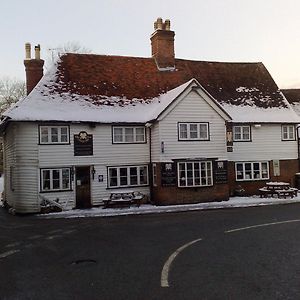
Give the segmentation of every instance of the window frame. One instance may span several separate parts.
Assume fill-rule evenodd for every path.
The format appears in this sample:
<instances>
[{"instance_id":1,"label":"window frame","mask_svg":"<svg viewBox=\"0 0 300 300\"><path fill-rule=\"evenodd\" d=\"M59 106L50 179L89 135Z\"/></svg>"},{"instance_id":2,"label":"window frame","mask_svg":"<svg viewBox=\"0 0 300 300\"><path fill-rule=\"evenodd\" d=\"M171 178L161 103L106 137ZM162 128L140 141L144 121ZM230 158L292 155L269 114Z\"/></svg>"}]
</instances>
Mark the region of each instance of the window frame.
<instances>
[{"instance_id":1,"label":"window frame","mask_svg":"<svg viewBox=\"0 0 300 300\"><path fill-rule=\"evenodd\" d=\"M196 188L207 187L211 187L214 185L213 162L210 160L199 160L197 161L181 161L177 162L177 186L180 188ZM188 176L185 177L185 185L181 185L181 179L180 174L181 170L180 165L184 165L185 166L185 170L184 171L186 176L188 171L187 164L192 164L192 170L193 174L192 179L193 183L192 185L188 185ZM206 177L205 175L206 183L207 184L202 184L202 179L205 177L200 175L202 170L201 166L204 162L205 164L205 169ZM199 177L195 176L195 164L199 164ZM195 178L199 178L199 184L195 184ZM210 165L210 170L208 169L207 165ZM210 183L207 182L209 182L208 178L210 178ZM208 174L208 171L210 171L210 174Z\"/></svg>"},{"instance_id":2,"label":"window frame","mask_svg":"<svg viewBox=\"0 0 300 300\"><path fill-rule=\"evenodd\" d=\"M146 144L147 142L146 127L144 126L112 126L112 144ZM126 142L125 138L126 134L125 135L126 129L133 129L133 141ZM122 129L122 141L116 141L115 137L115 133L114 130L117 129ZM144 140L142 141L137 141L137 132L136 134L137 129L143 129L144 136Z\"/></svg>"},{"instance_id":3,"label":"window frame","mask_svg":"<svg viewBox=\"0 0 300 300\"><path fill-rule=\"evenodd\" d=\"M284 141L295 141L296 139L296 132L295 125L291 124L283 124L281 127L281 140ZM291 139L290 135L289 128L293 127L291 128L293 128L293 136ZM284 128L287 128L287 138L284 138Z\"/></svg>"},{"instance_id":4,"label":"window frame","mask_svg":"<svg viewBox=\"0 0 300 300\"><path fill-rule=\"evenodd\" d=\"M209 122L179 122L177 123L178 141L182 142L182 141L184 142L189 141L187 142L198 141L210 141L210 133ZM197 125L197 137L195 138L191 138L191 125ZM187 138L182 138L181 135L181 125L186 125L187 127ZM201 125L205 125L206 127L206 138L201 138L200 135L201 130L200 129Z\"/></svg>"},{"instance_id":5,"label":"window frame","mask_svg":"<svg viewBox=\"0 0 300 300\"><path fill-rule=\"evenodd\" d=\"M232 126L233 142L251 142L252 140L252 134L251 125L234 125ZM245 128L249 128L249 139L247 139L243 138L244 132L243 132ZM235 130L238 128L242 129L241 130L241 138L239 139L236 138L236 134Z\"/></svg>"},{"instance_id":6,"label":"window frame","mask_svg":"<svg viewBox=\"0 0 300 300\"><path fill-rule=\"evenodd\" d=\"M270 166L269 161L247 161L243 162L235 162L235 180L240 182L241 181L256 181L269 180L270 178ZM246 164L250 164L251 166L251 178L246 178ZM259 172L260 176L259 178L255 178L254 172L257 171L254 167L254 164L259 164ZM243 171L242 169L243 174L243 178L238 178L238 172L242 172L236 169L238 169L238 165L242 165ZM267 165L267 177L262 177L263 173L263 169L262 165L265 164Z\"/></svg>"},{"instance_id":7,"label":"window frame","mask_svg":"<svg viewBox=\"0 0 300 300\"><path fill-rule=\"evenodd\" d=\"M69 145L70 143L70 126L68 125L50 125L46 124L48 125L39 125L39 131L38 129L39 135L39 145ZM58 130L58 142L53 142L52 139L51 135L51 131L53 128L57 128ZM47 128L48 136L48 142L43 142L42 139L42 130L43 128ZM67 140L66 142L62 142L61 139L62 133L61 135L61 130L62 128L66 128L67 130Z\"/></svg>"},{"instance_id":8,"label":"window frame","mask_svg":"<svg viewBox=\"0 0 300 300\"><path fill-rule=\"evenodd\" d=\"M40 171L40 193L47 193L72 191L72 174L71 167L59 167L55 168L41 168ZM57 189L53 189L53 172L55 171L59 171L59 188ZM43 188L44 180L44 171L48 171L50 172L49 175L50 187L49 189L45 189ZM63 189L63 170L68 170L68 188Z\"/></svg>"},{"instance_id":9,"label":"window frame","mask_svg":"<svg viewBox=\"0 0 300 300\"><path fill-rule=\"evenodd\" d=\"M136 165L116 166L108 166L107 169L107 189L124 188L131 187L135 187L148 186L149 184L149 168L147 164L143 165ZM131 184L130 179L130 168L136 168L137 170L137 184ZM117 181L117 185L111 185L110 182L110 170L112 169L116 169L117 171L117 176L116 174ZM127 180L127 184L125 185L121 185L121 182L120 169L127 169L127 173L126 176ZM147 178L146 176L147 182L142 184L141 183L141 169L144 169L142 168L146 168L146 172Z\"/></svg>"}]
</instances>

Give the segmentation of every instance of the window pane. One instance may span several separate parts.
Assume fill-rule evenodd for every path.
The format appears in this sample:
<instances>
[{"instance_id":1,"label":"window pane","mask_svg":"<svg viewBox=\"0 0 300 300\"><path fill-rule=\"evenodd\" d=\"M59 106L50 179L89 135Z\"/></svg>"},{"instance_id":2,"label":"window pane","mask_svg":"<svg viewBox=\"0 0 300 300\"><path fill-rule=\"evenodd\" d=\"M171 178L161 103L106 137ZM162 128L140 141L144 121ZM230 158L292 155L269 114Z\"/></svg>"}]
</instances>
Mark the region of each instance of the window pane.
<instances>
[{"instance_id":1,"label":"window pane","mask_svg":"<svg viewBox=\"0 0 300 300\"><path fill-rule=\"evenodd\" d=\"M110 168L109 171L109 186L116 186L118 185L117 176L117 168Z\"/></svg>"},{"instance_id":2,"label":"window pane","mask_svg":"<svg viewBox=\"0 0 300 300\"><path fill-rule=\"evenodd\" d=\"M44 143L48 143L48 128L46 127L41 127L41 142Z\"/></svg>"},{"instance_id":3,"label":"window pane","mask_svg":"<svg viewBox=\"0 0 300 300\"><path fill-rule=\"evenodd\" d=\"M250 127L243 127L243 139L246 140L250 140Z\"/></svg>"},{"instance_id":4,"label":"window pane","mask_svg":"<svg viewBox=\"0 0 300 300\"><path fill-rule=\"evenodd\" d=\"M53 143L57 143L58 141L58 128L51 128L51 140Z\"/></svg>"},{"instance_id":5,"label":"window pane","mask_svg":"<svg viewBox=\"0 0 300 300\"><path fill-rule=\"evenodd\" d=\"M125 142L129 143L134 142L134 129L132 128L125 128Z\"/></svg>"},{"instance_id":6,"label":"window pane","mask_svg":"<svg viewBox=\"0 0 300 300\"><path fill-rule=\"evenodd\" d=\"M245 163L245 179L252 179L252 164L250 163Z\"/></svg>"},{"instance_id":7,"label":"window pane","mask_svg":"<svg viewBox=\"0 0 300 300\"><path fill-rule=\"evenodd\" d=\"M236 175L237 179L244 179L243 170L243 164L239 163L240 164L236 164L236 170L237 174Z\"/></svg>"},{"instance_id":8,"label":"window pane","mask_svg":"<svg viewBox=\"0 0 300 300\"><path fill-rule=\"evenodd\" d=\"M60 171L58 170L53 170L52 173L52 177L53 189L60 189Z\"/></svg>"},{"instance_id":9,"label":"window pane","mask_svg":"<svg viewBox=\"0 0 300 300\"><path fill-rule=\"evenodd\" d=\"M137 167L130 167L130 185L137 185L138 183Z\"/></svg>"},{"instance_id":10,"label":"window pane","mask_svg":"<svg viewBox=\"0 0 300 300\"><path fill-rule=\"evenodd\" d=\"M187 124L179 124L180 135L180 139L187 139Z\"/></svg>"},{"instance_id":11,"label":"window pane","mask_svg":"<svg viewBox=\"0 0 300 300\"><path fill-rule=\"evenodd\" d=\"M241 138L241 127L239 126L237 127L236 125L234 128L234 139L236 140L240 140Z\"/></svg>"},{"instance_id":12,"label":"window pane","mask_svg":"<svg viewBox=\"0 0 300 300\"><path fill-rule=\"evenodd\" d=\"M113 128L114 136L114 142L123 142L123 129L121 128Z\"/></svg>"},{"instance_id":13,"label":"window pane","mask_svg":"<svg viewBox=\"0 0 300 300\"><path fill-rule=\"evenodd\" d=\"M206 124L200 124L200 139L208 139L208 125Z\"/></svg>"},{"instance_id":14,"label":"window pane","mask_svg":"<svg viewBox=\"0 0 300 300\"><path fill-rule=\"evenodd\" d=\"M43 178L42 189L45 190L49 190L50 188L50 171L48 170L43 170L42 173L42 180Z\"/></svg>"},{"instance_id":15,"label":"window pane","mask_svg":"<svg viewBox=\"0 0 300 300\"><path fill-rule=\"evenodd\" d=\"M63 169L62 172L62 189L69 189L70 187L70 170L68 169Z\"/></svg>"},{"instance_id":16,"label":"window pane","mask_svg":"<svg viewBox=\"0 0 300 300\"><path fill-rule=\"evenodd\" d=\"M262 178L268 178L269 177L268 174L268 163L263 163L261 164L262 166Z\"/></svg>"},{"instance_id":17,"label":"window pane","mask_svg":"<svg viewBox=\"0 0 300 300\"><path fill-rule=\"evenodd\" d=\"M120 185L123 186L128 185L127 170L127 168L120 168Z\"/></svg>"},{"instance_id":18,"label":"window pane","mask_svg":"<svg viewBox=\"0 0 300 300\"><path fill-rule=\"evenodd\" d=\"M190 124L190 138L193 139L197 139L198 137L198 124Z\"/></svg>"},{"instance_id":19,"label":"window pane","mask_svg":"<svg viewBox=\"0 0 300 300\"><path fill-rule=\"evenodd\" d=\"M253 171L254 179L259 179L260 177L260 163L253 163Z\"/></svg>"},{"instance_id":20,"label":"window pane","mask_svg":"<svg viewBox=\"0 0 300 300\"><path fill-rule=\"evenodd\" d=\"M68 128L66 127L62 127L61 130L61 142L64 143L68 142Z\"/></svg>"},{"instance_id":21,"label":"window pane","mask_svg":"<svg viewBox=\"0 0 300 300\"><path fill-rule=\"evenodd\" d=\"M137 128L135 129L136 131L136 142L144 142L145 140L145 132L144 128Z\"/></svg>"},{"instance_id":22,"label":"window pane","mask_svg":"<svg viewBox=\"0 0 300 300\"><path fill-rule=\"evenodd\" d=\"M293 140L294 138L294 127L293 126L289 126L289 139Z\"/></svg>"},{"instance_id":23,"label":"window pane","mask_svg":"<svg viewBox=\"0 0 300 300\"><path fill-rule=\"evenodd\" d=\"M179 163L179 186L186 186L186 172L185 163Z\"/></svg>"},{"instance_id":24,"label":"window pane","mask_svg":"<svg viewBox=\"0 0 300 300\"><path fill-rule=\"evenodd\" d=\"M148 183L147 174L148 176L147 168L145 165L144 167L140 167L140 183L141 185L146 184Z\"/></svg>"}]
</instances>

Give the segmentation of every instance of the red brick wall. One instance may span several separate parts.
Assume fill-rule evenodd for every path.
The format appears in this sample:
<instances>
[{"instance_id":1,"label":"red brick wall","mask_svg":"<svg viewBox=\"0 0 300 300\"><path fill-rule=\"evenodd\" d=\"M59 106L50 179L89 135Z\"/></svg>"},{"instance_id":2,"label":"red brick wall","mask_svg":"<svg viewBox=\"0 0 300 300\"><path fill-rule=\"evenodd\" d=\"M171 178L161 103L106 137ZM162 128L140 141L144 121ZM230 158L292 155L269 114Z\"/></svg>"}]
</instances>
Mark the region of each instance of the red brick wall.
<instances>
[{"instance_id":1,"label":"red brick wall","mask_svg":"<svg viewBox=\"0 0 300 300\"><path fill-rule=\"evenodd\" d=\"M155 57L157 63L160 68L170 67L174 67L175 63L174 42L174 35L175 35L174 31L157 30L153 35L151 38L152 54L153 57Z\"/></svg>"},{"instance_id":2,"label":"red brick wall","mask_svg":"<svg viewBox=\"0 0 300 300\"><path fill-rule=\"evenodd\" d=\"M26 75L26 81L27 95L30 93L43 76L43 70L44 60L38 59L32 59L30 60L24 60L25 69Z\"/></svg>"},{"instance_id":3,"label":"red brick wall","mask_svg":"<svg viewBox=\"0 0 300 300\"><path fill-rule=\"evenodd\" d=\"M269 165L270 179L266 180L252 181L235 181L235 162L229 162L228 165L229 182L230 188L230 195L235 195L235 189L240 185L245 191L245 195L253 195L258 194L258 189L264 186L266 182L271 181L280 181L289 182L293 187L295 184L295 173L297 173L299 169L298 166L298 160L280 160L280 176L273 176L273 161L269 161Z\"/></svg>"},{"instance_id":4,"label":"red brick wall","mask_svg":"<svg viewBox=\"0 0 300 300\"><path fill-rule=\"evenodd\" d=\"M165 187L161 186L160 163L157 163L157 187L153 187L153 191L152 198L153 202L160 205L179 204L188 204L206 202L221 201L225 201L229 199L229 188L227 184L218 184L211 187L183 188L180 188L176 186L170 187Z\"/></svg>"}]
</instances>

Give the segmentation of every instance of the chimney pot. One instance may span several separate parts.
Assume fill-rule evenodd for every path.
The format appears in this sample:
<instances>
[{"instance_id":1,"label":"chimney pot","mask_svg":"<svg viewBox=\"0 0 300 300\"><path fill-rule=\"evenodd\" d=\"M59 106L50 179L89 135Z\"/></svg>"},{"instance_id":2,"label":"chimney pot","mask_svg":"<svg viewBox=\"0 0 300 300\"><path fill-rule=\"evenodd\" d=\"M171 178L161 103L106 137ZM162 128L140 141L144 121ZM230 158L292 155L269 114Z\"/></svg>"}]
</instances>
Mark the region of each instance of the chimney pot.
<instances>
[{"instance_id":1,"label":"chimney pot","mask_svg":"<svg viewBox=\"0 0 300 300\"><path fill-rule=\"evenodd\" d=\"M167 18L165 21L165 30L170 31L170 26L171 28L170 22L169 18L168 20Z\"/></svg>"},{"instance_id":2,"label":"chimney pot","mask_svg":"<svg viewBox=\"0 0 300 300\"><path fill-rule=\"evenodd\" d=\"M163 29L163 25L162 18L157 18L157 28L158 30L162 30Z\"/></svg>"},{"instance_id":3,"label":"chimney pot","mask_svg":"<svg viewBox=\"0 0 300 300\"><path fill-rule=\"evenodd\" d=\"M40 45L39 43L36 47L35 45L35 59L40 60Z\"/></svg>"},{"instance_id":4,"label":"chimney pot","mask_svg":"<svg viewBox=\"0 0 300 300\"><path fill-rule=\"evenodd\" d=\"M25 46L25 58L26 60L30 60L31 58L31 45L30 43L26 43Z\"/></svg>"}]
</instances>

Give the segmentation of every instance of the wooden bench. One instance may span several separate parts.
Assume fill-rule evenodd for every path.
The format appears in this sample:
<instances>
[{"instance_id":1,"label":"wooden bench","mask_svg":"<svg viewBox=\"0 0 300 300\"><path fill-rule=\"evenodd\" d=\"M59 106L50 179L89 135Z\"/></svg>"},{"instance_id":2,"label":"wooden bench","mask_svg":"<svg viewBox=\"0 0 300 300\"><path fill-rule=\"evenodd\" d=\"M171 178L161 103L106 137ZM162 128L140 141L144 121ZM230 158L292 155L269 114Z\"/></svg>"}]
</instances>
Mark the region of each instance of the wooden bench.
<instances>
[{"instance_id":1,"label":"wooden bench","mask_svg":"<svg viewBox=\"0 0 300 300\"><path fill-rule=\"evenodd\" d=\"M293 189L289 188L291 189L286 189L276 190L276 194L277 193L279 198L282 197L285 199L287 196L293 198L295 194L295 193L294 189Z\"/></svg>"},{"instance_id":2,"label":"wooden bench","mask_svg":"<svg viewBox=\"0 0 300 300\"><path fill-rule=\"evenodd\" d=\"M138 207L140 206L141 202L144 197L144 195L140 193L131 192L127 193L112 193L109 197L102 200L104 204L103 208L116 207L130 207L131 205L135 205Z\"/></svg>"},{"instance_id":3,"label":"wooden bench","mask_svg":"<svg viewBox=\"0 0 300 300\"><path fill-rule=\"evenodd\" d=\"M263 197L273 197L274 195L278 196L278 193L275 191L277 190L269 189L266 187L262 187L264 188L260 188L259 191L261 199Z\"/></svg>"}]
</instances>

